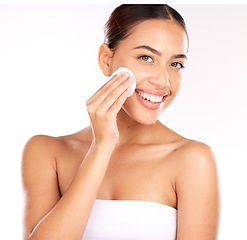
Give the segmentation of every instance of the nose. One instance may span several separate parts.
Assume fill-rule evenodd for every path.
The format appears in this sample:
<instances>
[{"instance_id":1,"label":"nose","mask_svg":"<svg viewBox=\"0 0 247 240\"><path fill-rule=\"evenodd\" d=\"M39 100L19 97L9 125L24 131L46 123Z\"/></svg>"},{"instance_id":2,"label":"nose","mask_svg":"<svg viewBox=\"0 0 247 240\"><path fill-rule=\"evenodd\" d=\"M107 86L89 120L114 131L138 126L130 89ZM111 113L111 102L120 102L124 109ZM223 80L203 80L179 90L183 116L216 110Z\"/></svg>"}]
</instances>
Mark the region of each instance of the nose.
<instances>
[{"instance_id":1,"label":"nose","mask_svg":"<svg viewBox=\"0 0 247 240\"><path fill-rule=\"evenodd\" d=\"M155 85L160 89L165 88L170 86L169 76L168 71L166 68L159 68L161 69L156 69L155 72L154 71L152 75L149 79L149 82L154 85Z\"/></svg>"}]
</instances>

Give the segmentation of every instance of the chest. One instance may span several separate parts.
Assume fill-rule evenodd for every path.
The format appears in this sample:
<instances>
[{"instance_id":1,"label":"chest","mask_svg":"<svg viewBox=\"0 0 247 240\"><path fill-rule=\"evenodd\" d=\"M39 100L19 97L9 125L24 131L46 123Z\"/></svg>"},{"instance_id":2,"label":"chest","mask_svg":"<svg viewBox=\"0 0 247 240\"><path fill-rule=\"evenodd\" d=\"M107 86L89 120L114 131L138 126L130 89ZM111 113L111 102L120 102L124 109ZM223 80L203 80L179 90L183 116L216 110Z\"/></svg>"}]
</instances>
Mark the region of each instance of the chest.
<instances>
[{"instance_id":1,"label":"chest","mask_svg":"<svg viewBox=\"0 0 247 240\"><path fill-rule=\"evenodd\" d=\"M176 197L172 183L173 183L173 166L171 156L171 152L161 147L158 148L149 146L141 147L128 146L114 151L110 160L98 193L97 199L135 199L162 203L174 206L176 203ZM60 190L62 195L66 191L77 172L82 162L76 155L68 160L61 161L60 169L63 173L59 180Z\"/></svg>"}]
</instances>

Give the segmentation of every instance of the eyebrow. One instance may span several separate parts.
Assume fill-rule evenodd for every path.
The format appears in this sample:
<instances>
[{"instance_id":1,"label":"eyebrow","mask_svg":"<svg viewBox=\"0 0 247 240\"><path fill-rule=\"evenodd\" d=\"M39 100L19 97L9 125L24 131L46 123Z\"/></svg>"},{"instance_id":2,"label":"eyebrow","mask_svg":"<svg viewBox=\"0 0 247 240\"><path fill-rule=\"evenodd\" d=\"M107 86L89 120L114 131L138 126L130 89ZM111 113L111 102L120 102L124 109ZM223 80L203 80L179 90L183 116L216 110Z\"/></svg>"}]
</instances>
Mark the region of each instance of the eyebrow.
<instances>
[{"instance_id":1,"label":"eyebrow","mask_svg":"<svg viewBox=\"0 0 247 240\"><path fill-rule=\"evenodd\" d=\"M159 56L162 56L162 53L159 51L147 45L141 45L134 48L135 49L145 49L150 51ZM171 57L173 58L183 58L187 59L187 56L184 54L176 54Z\"/></svg>"},{"instance_id":2,"label":"eyebrow","mask_svg":"<svg viewBox=\"0 0 247 240\"><path fill-rule=\"evenodd\" d=\"M178 54L176 55L171 56L174 58L183 58L187 59L187 56L184 54Z\"/></svg>"},{"instance_id":3,"label":"eyebrow","mask_svg":"<svg viewBox=\"0 0 247 240\"><path fill-rule=\"evenodd\" d=\"M157 50L149 46L145 45L141 45L134 48L135 49L145 49L150 51L157 55L161 56L162 55L161 52L160 52Z\"/></svg>"}]
</instances>

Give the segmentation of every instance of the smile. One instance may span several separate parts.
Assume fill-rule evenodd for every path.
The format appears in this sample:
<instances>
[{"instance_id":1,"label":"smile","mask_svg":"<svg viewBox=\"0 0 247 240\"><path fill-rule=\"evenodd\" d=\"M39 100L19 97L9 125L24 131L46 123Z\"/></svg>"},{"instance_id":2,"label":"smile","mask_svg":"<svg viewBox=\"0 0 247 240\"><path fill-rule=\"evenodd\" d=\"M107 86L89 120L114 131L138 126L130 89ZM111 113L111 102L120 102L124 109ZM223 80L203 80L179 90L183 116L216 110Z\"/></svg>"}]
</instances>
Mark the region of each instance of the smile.
<instances>
[{"instance_id":1,"label":"smile","mask_svg":"<svg viewBox=\"0 0 247 240\"><path fill-rule=\"evenodd\" d=\"M151 102L155 103L162 102L163 98L162 96L159 96L146 93L140 92L141 93L137 93L140 97Z\"/></svg>"},{"instance_id":2,"label":"smile","mask_svg":"<svg viewBox=\"0 0 247 240\"><path fill-rule=\"evenodd\" d=\"M165 101L165 100L168 95L168 93L154 92L156 91L148 90L144 90L136 89L136 94L140 102L144 107L154 110L158 109L161 103Z\"/></svg>"}]
</instances>

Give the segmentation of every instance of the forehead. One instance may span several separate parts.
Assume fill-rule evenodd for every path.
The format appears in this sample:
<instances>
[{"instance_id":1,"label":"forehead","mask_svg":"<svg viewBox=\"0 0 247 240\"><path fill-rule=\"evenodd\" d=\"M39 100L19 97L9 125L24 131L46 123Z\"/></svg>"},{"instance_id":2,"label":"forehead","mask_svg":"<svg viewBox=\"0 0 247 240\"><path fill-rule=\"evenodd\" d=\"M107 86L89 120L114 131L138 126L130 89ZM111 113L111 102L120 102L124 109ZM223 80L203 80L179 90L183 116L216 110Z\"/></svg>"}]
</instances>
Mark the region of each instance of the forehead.
<instances>
[{"instance_id":1,"label":"forehead","mask_svg":"<svg viewBox=\"0 0 247 240\"><path fill-rule=\"evenodd\" d=\"M131 30L130 34L127 38L122 41L122 46L126 48L135 47L139 45L148 45L161 51L165 51L169 50L173 52L183 53L187 53L188 42L187 35L185 31L179 24L172 20L156 19L148 20L142 22L137 25Z\"/></svg>"}]
</instances>

